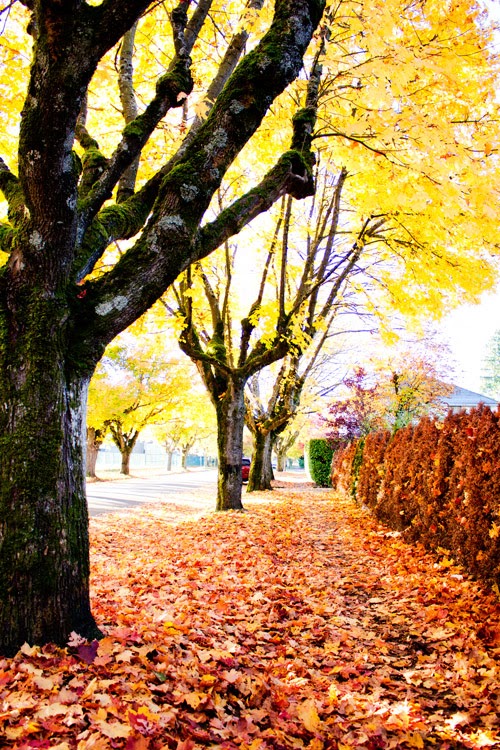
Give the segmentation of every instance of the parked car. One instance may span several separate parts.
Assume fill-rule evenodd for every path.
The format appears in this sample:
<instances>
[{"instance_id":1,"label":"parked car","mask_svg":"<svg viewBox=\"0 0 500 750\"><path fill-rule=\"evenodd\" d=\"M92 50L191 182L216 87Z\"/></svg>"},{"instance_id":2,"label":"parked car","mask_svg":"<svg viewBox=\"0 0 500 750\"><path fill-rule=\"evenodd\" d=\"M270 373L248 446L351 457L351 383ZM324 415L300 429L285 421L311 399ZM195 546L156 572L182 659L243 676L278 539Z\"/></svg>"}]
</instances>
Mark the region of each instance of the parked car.
<instances>
[{"instance_id":1,"label":"parked car","mask_svg":"<svg viewBox=\"0 0 500 750\"><path fill-rule=\"evenodd\" d=\"M251 462L250 459L244 458L242 460L241 473L242 471L242 481L247 483L249 476Z\"/></svg>"}]
</instances>

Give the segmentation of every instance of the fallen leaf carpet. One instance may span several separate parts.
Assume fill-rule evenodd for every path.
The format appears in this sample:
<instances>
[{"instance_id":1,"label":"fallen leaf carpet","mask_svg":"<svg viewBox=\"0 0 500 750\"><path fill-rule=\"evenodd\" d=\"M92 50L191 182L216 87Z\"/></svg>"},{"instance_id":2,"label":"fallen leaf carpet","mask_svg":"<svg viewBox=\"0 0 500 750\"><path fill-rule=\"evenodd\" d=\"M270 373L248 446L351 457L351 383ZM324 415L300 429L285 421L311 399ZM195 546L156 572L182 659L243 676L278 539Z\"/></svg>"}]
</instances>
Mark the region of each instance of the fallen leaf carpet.
<instances>
[{"instance_id":1,"label":"fallen leaf carpet","mask_svg":"<svg viewBox=\"0 0 500 750\"><path fill-rule=\"evenodd\" d=\"M247 750L427 748L447 749L500 747L500 605L496 597L443 554L436 556L390 532L350 500L328 490L280 488L271 493L256 493L244 499L249 512L207 513L188 518L189 508L158 504L91 520L93 610L106 637L89 645L74 635L67 649L25 646L13 659L0 659L0 744L1 748L67 750Z\"/></svg>"}]
</instances>

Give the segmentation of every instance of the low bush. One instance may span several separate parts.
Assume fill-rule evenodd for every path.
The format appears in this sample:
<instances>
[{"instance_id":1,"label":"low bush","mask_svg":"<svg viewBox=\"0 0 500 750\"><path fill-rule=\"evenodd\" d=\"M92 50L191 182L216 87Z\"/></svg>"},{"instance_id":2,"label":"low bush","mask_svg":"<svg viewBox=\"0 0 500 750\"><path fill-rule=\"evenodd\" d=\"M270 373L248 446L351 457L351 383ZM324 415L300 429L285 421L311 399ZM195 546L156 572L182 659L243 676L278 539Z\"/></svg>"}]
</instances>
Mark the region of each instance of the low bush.
<instances>
[{"instance_id":1,"label":"low bush","mask_svg":"<svg viewBox=\"0 0 500 750\"><path fill-rule=\"evenodd\" d=\"M333 449L325 439L312 439L309 443L308 448L309 470L312 479L319 487L331 487L331 469L333 453Z\"/></svg>"}]
</instances>

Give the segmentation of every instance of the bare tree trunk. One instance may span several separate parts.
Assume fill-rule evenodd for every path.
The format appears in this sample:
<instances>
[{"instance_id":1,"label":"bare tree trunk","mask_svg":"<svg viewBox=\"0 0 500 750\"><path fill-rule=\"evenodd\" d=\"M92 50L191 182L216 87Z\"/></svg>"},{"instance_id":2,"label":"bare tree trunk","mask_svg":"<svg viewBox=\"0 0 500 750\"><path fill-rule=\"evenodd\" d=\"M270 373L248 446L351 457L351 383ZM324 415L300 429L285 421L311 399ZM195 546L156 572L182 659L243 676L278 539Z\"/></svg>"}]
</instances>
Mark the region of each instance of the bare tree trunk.
<instances>
[{"instance_id":1,"label":"bare tree trunk","mask_svg":"<svg viewBox=\"0 0 500 750\"><path fill-rule=\"evenodd\" d=\"M242 471L244 416L245 416L244 393L245 382L236 378L229 378L226 392L216 405L218 432L218 486L216 510L243 510L241 497L242 491Z\"/></svg>"},{"instance_id":2,"label":"bare tree trunk","mask_svg":"<svg viewBox=\"0 0 500 750\"><path fill-rule=\"evenodd\" d=\"M270 432L264 433L258 430L254 434L254 450L253 452L251 466L247 488L247 492L269 490L273 489L271 483L274 478L271 459L272 449L271 440L271 436Z\"/></svg>"},{"instance_id":3,"label":"bare tree trunk","mask_svg":"<svg viewBox=\"0 0 500 750\"><path fill-rule=\"evenodd\" d=\"M105 431L101 429L97 429L92 427L87 427L87 449L86 472L86 476L89 478L96 478L96 466L99 450L103 442L105 435Z\"/></svg>"},{"instance_id":4,"label":"bare tree trunk","mask_svg":"<svg viewBox=\"0 0 500 750\"><path fill-rule=\"evenodd\" d=\"M292 433L287 435L286 437L282 437L280 433L273 433L273 444L277 459L277 467L278 471L285 471L286 467L286 459L287 453L294 444L299 434L298 429Z\"/></svg>"},{"instance_id":5,"label":"bare tree trunk","mask_svg":"<svg viewBox=\"0 0 500 750\"><path fill-rule=\"evenodd\" d=\"M130 459L132 448L126 447L121 452L121 466L120 473L129 477L130 473Z\"/></svg>"},{"instance_id":6,"label":"bare tree trunk","mask_svg":"<svg viewBox=\"0 0 500 750\"><path fill-rule=\"evenodd\" d=\"M120 421L116 420L109 423L109 426L113 441L120 451L121 457L121 468L120 473L128 476L130 473L130 457L139 436L140 431L136 429L132 429L129 433L124 432Z\"/></svg>"}]
</instances>

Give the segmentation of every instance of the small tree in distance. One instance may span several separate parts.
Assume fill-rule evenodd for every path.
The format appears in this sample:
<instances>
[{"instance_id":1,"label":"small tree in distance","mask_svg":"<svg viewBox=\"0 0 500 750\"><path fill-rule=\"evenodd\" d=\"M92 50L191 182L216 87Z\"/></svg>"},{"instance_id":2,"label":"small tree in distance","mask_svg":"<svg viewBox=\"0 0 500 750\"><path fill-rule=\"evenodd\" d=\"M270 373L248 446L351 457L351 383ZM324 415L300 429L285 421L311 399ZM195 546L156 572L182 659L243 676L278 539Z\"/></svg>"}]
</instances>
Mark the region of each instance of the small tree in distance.
<instances>
[{"instance_id":1,"label":"small tree in distance","mask_svg":"<svg viewBox=\"0 0 500 750\"><path fill-rule=\"evenodd\" d=\"M94 448L92 455L94 474L95 470L94 451L102 442L108 431L121 454L121 473L128 476L130 472L130 457L141 432L148 426L175 413L181 405L184 394L189 391L191 384L188 361L179 362L153 346L147 346L139 339L134 339L127 344L121 343L109 347L90 385L87 424L88 443L93 438ZM87 473L91 477L92 465Z\"/></svg>"},{"instance_id":2,"label":"small tree in distance","mask_svg":"<svg viewBox=\"0 0 500 750\"><path fill-rule=\"evenodd\" d=\"M346 398L332 403L328 410L328 415L321 418L326 428L325 434L330 444L335 449L348 442L365 436L370 432L383 427L383 420L377 408L377 385L370 385L367 372L361 367L357 367L352 374L344 379L343 383L349 394Z\"/></svg>"},{"instance_id":3,"label":"small tree in distance","mask_svg":"<svg viewBox=\"0 0 500 750\"><path fill-rule=\"evenodd\" d=\"M375 372L370 374L362 367L355 368L353 374L344 379L344 385L347 389L347 396L331 404L327 416L321 418L326 427L326 435L331 444L336 448L351 440L365 437L370 432L380 429L388 429L394 432L425 415L444 416L448 407L441 400L453 390L453 386L443 382L432 362L415 354L405 352L391 362L379 363Z\"/></svg>"},{"instance_id":4,"label":"small tree in distance","mask_svg":"<svg viewBox=\"0 0 500 750\"><path fill-rule=\"evenodd\" d=\"M195 380L200 380L195 370L191 375L191 380L180 394L175 409L164 415L159 422L154 425L153 433L165 450L167 455L167 470L171 472L173 455L176 450L181 451L181 468L187 468L186 462L190 450L197 444L201 446L212 441L216 434L216 424L214 411L211 403L201 384L197 388L197 383L193 384L193 375Z\"/></svg>"}]
</instances>

